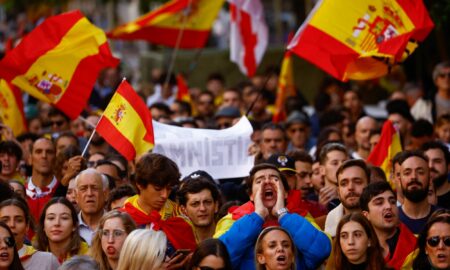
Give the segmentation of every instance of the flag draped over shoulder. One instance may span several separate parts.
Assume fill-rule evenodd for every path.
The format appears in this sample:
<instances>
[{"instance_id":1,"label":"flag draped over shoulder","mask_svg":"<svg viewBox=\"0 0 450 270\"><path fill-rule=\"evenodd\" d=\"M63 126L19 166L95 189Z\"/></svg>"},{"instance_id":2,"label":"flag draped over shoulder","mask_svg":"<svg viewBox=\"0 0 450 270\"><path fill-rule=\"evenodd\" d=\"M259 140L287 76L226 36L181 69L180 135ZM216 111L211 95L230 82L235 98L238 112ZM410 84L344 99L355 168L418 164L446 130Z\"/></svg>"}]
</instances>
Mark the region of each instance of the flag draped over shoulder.
<instances>
[{"instance_id":1,"label":"flag draped over shoulder","mask_svg":"<svg viewBox=\"0 0 450 270\"><path fill-rule=\"evenodd\" d=\"M2 79L0 79L0 121L11 128L15 137L22 133L27 131L27 126L25 118L23 104L19 90Z\"/></svg>"},{"instance_id":2,"label":"flag draped over shoulder","mask_svg":"<svg viewBox=\"0 0 450 270\"><path fill-rule=\"evenodd\" d=\"M201 48L205 46L213 23L217 16L225 0L172 0L159 8L148 13L129 23L119 26L108 33L108 37L115 39L135 40L138 39L147 41L155 44L159 44L171 47L176 47L179 34L182 30L182 36L178 47L187 49L190 48Z\"/></svg>"},{"instance_id":3,"label":"flag draped over shoulder","mask_svg":"<svg viewBox=\"0 0 450 270\"><path fill-rule=\"evenodd\" d=\"M392 66L401 62L418 47L416 41L423 41L434 26L422 1L402 0L363 0L359 1L345 0L322 0L317 3L288 46L291 51L314 64L339 80L345 81L349 79L360 80L376 78L387 74Z\"/></svg>"},{"instance_id":4,"label":"flag draped over shoulder","mask_svg":"<svg viewBox=\"0 0 450 270\"><path fill-rule=\"evenodd\" d=\"M104 32L90 23L79 11L73 11L48 18L24 38L17 47L7 53L0 63L0 77L4 79L40 100L51 103L61 110L72 119L78 117L88 100L100 70L106 67L115 67L120 61L112 56Z\"/></svg>"},{"instance_id":5,"label":"flag draped over shoulder","mask_svg":"<svg viewBox=\"0 0 450 270\"><path fill-rule=\"evenodd\" d=\"M144 154L153 148L154 144L154 138L150 112L147 108L144 102L127 82L123 81L119 86L116 92L113 96L97 125L96 130L106 141L128 160L133 160L136 156Z\"/></svg>"},{"instance_id":6,"label":"flag draped over shoulder","mask_svg":"<svg viewBox=\"0 0 450 270\"><path fill-rule=\"evenodd\" d=\"M367 162L375 166L380 167L384 172L389 182L390 180L390 175L392 166L391 161L394 156L398 153L402 151L400 136L396 129L391 121L387 120L384 124L382 130L379 142L374 148L367 159ZM391 186L394 184L390 182Z\"/></svg>"},{"instance_id":7,"label":"flag draped over shoulder","mask_svg":"<svg viewBox=\"0 0 450 270\"><path fill-rule=\"evenodd\" d=\"M277 94L275 104L275 109L272 120L273 122L278 123L284 121L286 118L286 113L284 107L285 101L287 97L296 95L294 80L293 73L293 68L291 52L287 51L284 56L279 77Z\"/></svg>"},{"instance_id":8,"label":"flag draped over shoulder","mask_svg":"<svg viewBox=\"0 0 450 270\"><path fill-rule=\"evenodd\" d=\"M268 42L268 29L265 22L263 6L259 0L228 0L230 7L231 28L230 29L230 60L238 65L242 73L251 78L255 73L258 65L261 61L265 52Z\"/></svg>"}]
</instances>

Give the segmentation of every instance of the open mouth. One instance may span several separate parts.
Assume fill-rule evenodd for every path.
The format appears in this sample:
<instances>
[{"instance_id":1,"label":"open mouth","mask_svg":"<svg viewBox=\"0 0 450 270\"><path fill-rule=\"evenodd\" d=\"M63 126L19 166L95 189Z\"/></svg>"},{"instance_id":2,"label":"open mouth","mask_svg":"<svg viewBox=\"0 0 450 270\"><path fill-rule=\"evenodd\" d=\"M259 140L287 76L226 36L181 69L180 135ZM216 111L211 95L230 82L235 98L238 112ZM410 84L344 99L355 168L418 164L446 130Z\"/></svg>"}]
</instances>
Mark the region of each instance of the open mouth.
<instances>
[{"instance_id":1,"label":"open mouth","mask_svg":"<svg viewBox=\"0 0 450 270\"><path fill-rule=\"evenodd\" d=\"M388 221L392 221L394 217L394 214L392 212L388 212L384 214L383 217L384 219Z\"/></svg>"},{"instance_id":2,"label":"open mouth","mask_svg":"<svg viewBox=\"0 0 450 270\"><path fill-rule=\"evenodd\" d=\"M4 252L0 253L0 258L4 259L8 259L9 258L9 254L7 252Z\"/></svg>"},{"instance_id":3,"label":"open mouth","mask_svg":"<svg viewBox=\"0 0 450 270\"><path fill-rule=\"evenodd\" d=\"M274 191L271 189L265 189L263 195L264 195L263 198L265 200L272 200L274 197Z\"/></svg>"},{"instance_id":4,"label":"open mouth","mask_svg":"<svg viewBox=\"0 0 450 270\"><path fill-rule=\"evenodd\" d=\"M437 254L437 255L438 260L442 261L440 260L446 260L447 256L444 254Z\"/></svg>"},{"instance_id":5,"label":"open mouth","mask_svg":"<svg viewBox=\"0 0 450 270\"><path fill-rule=\"evenodd\" d=\"M286 262L287 259L285 255L280 255L276 258L277 262L283 263L287 263Z\"/></svg>"}]
</instances>

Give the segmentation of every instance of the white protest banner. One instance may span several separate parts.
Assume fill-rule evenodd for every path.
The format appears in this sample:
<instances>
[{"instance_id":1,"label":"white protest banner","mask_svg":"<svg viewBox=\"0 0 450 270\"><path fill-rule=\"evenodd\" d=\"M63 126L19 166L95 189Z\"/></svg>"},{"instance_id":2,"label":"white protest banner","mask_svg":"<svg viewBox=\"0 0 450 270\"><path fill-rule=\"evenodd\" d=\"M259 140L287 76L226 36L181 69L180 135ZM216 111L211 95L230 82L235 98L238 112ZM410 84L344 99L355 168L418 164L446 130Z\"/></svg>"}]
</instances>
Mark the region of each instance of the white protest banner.
<instances>
[{"instance_id":1,"label":"white protest banner","mask_svg":"<svg viewBox=\"0 0 450 270\"><path fill-rule=\"evenodd\" d=\"M233 126L227 129L219 130L185 128L168 125L153 121L155 144L152 152L162 154L173 160L179 167L182 175L186 176L197 170L203 170L207 172L215 179L223 179L247 176L254 163L254 156L249 156L247 150L251 142L250 136L253 131L252 127L248 119L244 116Z\"/></svg>"}]
</instances>

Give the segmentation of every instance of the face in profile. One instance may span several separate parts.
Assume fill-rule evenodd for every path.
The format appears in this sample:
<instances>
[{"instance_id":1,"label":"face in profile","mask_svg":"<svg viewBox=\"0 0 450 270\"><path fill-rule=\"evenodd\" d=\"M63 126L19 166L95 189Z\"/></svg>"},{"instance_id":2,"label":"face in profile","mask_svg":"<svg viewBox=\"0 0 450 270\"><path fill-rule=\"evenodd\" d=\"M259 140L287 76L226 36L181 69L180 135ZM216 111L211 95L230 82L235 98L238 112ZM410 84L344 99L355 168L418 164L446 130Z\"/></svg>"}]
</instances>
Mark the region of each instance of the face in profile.
<instances>
[{"instance_id":1,"label":"face in profile","mask_svg":"<svg viewBox=\"0 0 450 270\"><path fill-rule=\"evenodd\" d=\"M295 260L294 251L294 247L291 238L283 231L278 229L274 229L264 235L262 239L260 239L261 243L260 250L256 255L257 262L262 265L264 265L267 270L278 269L283 270L288 269L292 269Z\"/></svg>"},{"instance_id":2,"label":"face in profile","mask_svg":"<svg viewBox=\"0 0 450 270\"><path fill-rule=\"evenodd\" d=\"M442 222L435 222L430 228L428 232L426 245L425 249L425 253L427 254L430 264L436 269L448 269L450 266L450 224Z\"/></svg>"},{"instance_id":3,"label":"face in profile","mask_svg":"<svg viewBox=\"0 0 450 270\"><path fill-rule=\"evenodd\" d=\"M366 260L367 256L366 252L370 244L368 237L366 232L360 223L354 221L350 221L343 225L339 235L339 242L343 253L350 263L355 264L361 264Z\"/></svg>"},{"instance_id":4,"label":"face in profile","mask_svg":"<svg viewBox=\"0 0 450 270\"><path fill-rule=\"evenodd\" d=\"M103 227L101 231L101 243L102 249L106 256L110 260L118 260L124 242L128 234L125 229L124 225L122 221L119 217L115 217L106 220Z\"/></svg>"}]
</instances>

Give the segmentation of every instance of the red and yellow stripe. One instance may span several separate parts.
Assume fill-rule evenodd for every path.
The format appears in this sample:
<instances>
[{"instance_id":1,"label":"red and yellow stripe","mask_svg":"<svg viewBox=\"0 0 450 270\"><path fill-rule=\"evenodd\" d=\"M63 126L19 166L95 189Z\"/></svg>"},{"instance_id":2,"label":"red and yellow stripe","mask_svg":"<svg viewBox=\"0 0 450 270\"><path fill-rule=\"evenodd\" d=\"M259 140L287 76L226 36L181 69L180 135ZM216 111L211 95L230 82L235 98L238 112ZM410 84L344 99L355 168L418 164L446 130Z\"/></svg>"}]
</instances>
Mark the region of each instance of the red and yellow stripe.
<instances>
[{"instance_id":1,"label":"red and yellow stripe","mask_svg":"<svg viewBox=\"0 0 450 270\"><path fill-rule=\"evenodd\" d=\"M132 87L124 80L118 88L107 107L98 124L96 130L104 139L128 160L132 160L137 156L144 154L153 148L154 142L153 129L151 119L151 115L144 102L136 93Z\"/></svg>"},{"instance_id":2,"label":"red and yellow stripe","mask_svg":"<svg viewBox=\"0 0 450 270\"><path fill-rule=\"evenodd\" d=\"M284 56L279 77L277 95L275 103L275 111L273 115L272 122L278 123L285 120L287 116L284 107L285 101L288 96L296 96L295 87L293 73L293 65L292 61L291 52L287 51Z\"/></svg>"},{"instance_id":3,"label":"red and yellow stripe","mask_svg":"<svg viewBox=\"0 0 450 270\"><path fill-rule=\"evenodd\" d=\"M20 91L15 87L4 80L0 78L0 121L11 128L15 137L27 131L27 126L24 111L23 103L21 98Z\"/></svg>"},{"instance_id":4,"label":"red and yellow stripe","mask_svg":"<svg viewBox=\"0 0 450 270\"><path fill-rule=\"evenodd\" d=\"M400 136L394 127L391 121L387 120L384 124L382 130L379 143L374 147L368 158L367 162L375 166L380 167L384 172L389 182L390 180L390 175L392 167L391 159L398 153L402 151ZM394 187L393 183L390 183L392 187Z\"/></svg>"},{"instance_id":5,"label":"red and yellow stripe","mask_svg":"<svg viewBox=\"0 0 450 270\"><path fill-rule=\"evenodd\" d=\"M165 4L159 8L144 15L133 21L113 29L108 35L109 38L131 40L138 39L145 40L152 43L159 44L175 48L180 31L184 31L179 44L179 48L200 48L204 46L209 36L210 30L214 21L225 0L174 0Z\"/></svg>"},{"instance_id":6,"label":"red and yellow stripe","mask_svg":"<svg viewBox=\"0 0 450 270\"><path fill-rule=\"evenodd\" d=\"M79 11L74 11L48 18L23 39L19 45L7 54L0 64L0 76L36 98L53 104L72 118L76 118L85 106L89 97L100 70L106 67L114 67L120 62L112 56L104 32L90 23Z\"/></svg>"}]
</instances>

